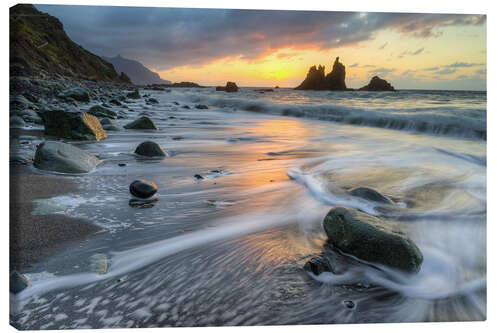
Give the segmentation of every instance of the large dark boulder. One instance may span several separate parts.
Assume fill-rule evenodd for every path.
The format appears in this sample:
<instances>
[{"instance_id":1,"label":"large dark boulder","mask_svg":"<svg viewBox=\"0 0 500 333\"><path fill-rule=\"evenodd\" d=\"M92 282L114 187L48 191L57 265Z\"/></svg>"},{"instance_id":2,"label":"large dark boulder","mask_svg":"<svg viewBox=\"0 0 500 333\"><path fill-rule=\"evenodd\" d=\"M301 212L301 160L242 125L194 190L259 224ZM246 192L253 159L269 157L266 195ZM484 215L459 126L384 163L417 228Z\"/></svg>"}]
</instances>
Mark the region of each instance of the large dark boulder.
<instances>
[{"instance_id":1,"label":"large dark boulder","mask_svg":"<svg viewBox=\"0 0 500 333\"><path fill-rule=\"evenodd\" d=\"M64 99L71 98L77 101L84 102L89 102L90 100L89 92L86 89L78 87L74 87L76 88L72 88L65 90L58 95L58 97Z\"/></svg>"},{"instance_id":2,"label":"large dark boulder","mask_svg":"<svg viewBox=\"0 0 500 333\"><path fill-rule=\"evenodd\" d=\"M387 81L382 79L377 76L375 76L370 80L369 84L359 89L361 91L395 91L394 87L388 82Z\"/></svg>"},{"instance_id":3,"label":"large dark boulder","mask_svg":"<svg viewBox=\"0 0 500 333\"><path fill-rule=\"evenodd\" d=\"M148 129L155 130L159 130L159 129L155 123L150 118L146 116L143 116L124 126L127 129L139 129L139 130L143 129L148 130Z\"/></svg>"},{"instance_id":4,"label":"large dark boulder","mask_svg":"<svg viewBox=\"0 0 500 333\"><path fill-rule=\"evenodd\" d=\"M323 226L328 237L328 242L343 252L365 261L380 264L403 271L415 273L419 271L423 258L422 253L413 241L408 238L405 234L396 229L396 227L388 221L378 218L348 207L335 207L328 212L323 222Z\"/></svg>"},{"instance_id":5,"label":"large dark boulder","mask_svg":"<svg viewBox=\"0 0 500 333\"><path fill-rule=\"evenodd\" d=\"M114 111L105 107L98 105L94 105L89 109L88 113L97 117L104 118L109 118L116 119L118 114Z\"/></svg>"},{"instance_id":6,"label":"large dark boulder","mask_svg":"<svg viewBox=\"0 0 500 333\"><path fill-rule=\"evenodd\" d=\"M97 157L72 145L56 141L45 141L38 145L35 155L34 162L34 166L39 169L64 173L88 173L100 162Z\"/></svg>"},{"instance_id":7,"label":"large dark boulder","mask_svg":"<svg viewBox=\"0 0 500 333\"><path fill-rule=\"evenodd\" d=\"M297 87L294 89L299 90L347 90L345 82L346 73L344 65L339 61L339 57L337 57L333 65L332 71L325 76L325 67L320 65L316 69L316 66L311 66L305 80Z\"/></svg>"},{"instance_id":8,"label":"large dark boulder","mask_svg":"<svg viewBox=\"0 0 500 333\"><path fill-rule=\"evenodd\" d=\"M138 198L145 199L149 198L154 195L157 191L158 189L157 185L153 182L142 179L138 179L131 183L129 189L131 194Z\"/></svg>"},{"instance_id":9,"label":"large dark boulder","mask_svg":"<svg viewBox=\"0 0 500 333\"><path fill-rule=\"evenodd\" d=\"M156 143L151 141L146 141L142 143L136 148L135 153L142 156L153 157L166 157L167 155L163 148Z\"/></svg>"},{"instance_id":10,"label":"large dark boulder","mask_svg":"<svg viewBox=\"0 0 500 333\"><path fill-rule=\"evenodd\" d=\"M43 117L45 125L45 134L64 138L82 140L96 140L98 141L107 137L106 133L102 127L98 119L94 116L85 112L83 112L69 108L64 110L48 110L43 113Z\"/></svg>"}]
</instances>

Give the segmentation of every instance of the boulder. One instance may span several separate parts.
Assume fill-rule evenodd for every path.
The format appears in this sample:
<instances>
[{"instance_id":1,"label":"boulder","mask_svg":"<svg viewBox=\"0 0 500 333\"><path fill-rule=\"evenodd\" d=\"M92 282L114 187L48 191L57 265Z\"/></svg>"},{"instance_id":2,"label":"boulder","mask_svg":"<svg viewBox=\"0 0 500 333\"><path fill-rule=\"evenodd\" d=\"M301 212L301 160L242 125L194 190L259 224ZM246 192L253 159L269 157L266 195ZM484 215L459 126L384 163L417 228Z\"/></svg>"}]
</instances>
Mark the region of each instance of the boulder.
<instances>
[{"instance_id":1,"label":"boulder","mask_svg":"<svg viewBox=\"0 0 500 333\"><path fill-rule=\"evenodd\" d=\"M394 87L388 82L387 81L382 79L377 76L375 76L370 80L369 84L359 89L361 91L395 91Z\"/></svg>"},{"instance_id":2,"label":"boulder","mask_svg":"<svg viewBox=\"0 0 500 333\"><path fill-rule=\"evenodd\" d=\"M45 134L64 138L82 140L96 140L98 141L107 137L106 133L98 119L93 115L73 109L67 109L65 110L55 110L44 112L43 116L45 124Z\"/></svg>"},{"instance_id":3,"label":"boulder","mask_svg":"<svg viewBox=\"0 0 500 333\"><path fill-rule=\"evenodd\" d=\"M102 126L104 130L109 131L120 131L121 129L121 127L112 119L106 118L104 118L100 120Z\"/></svg>"},{"instance_id":4,"label":"boulder","mask_svg":"<svg viewBox=\"0 0 500 333\"><path fill-rule=\"evenodd\" d=\"M128 93L127 93L126 97L132 99L140 99L141 97L141 96L138 90L136 89L135 91Z\"/></svg>"},{"instance_id":5,"label":"boulder","mask_svg":"<svg viewBox=\"0 0 500 333\"><path fill-rule=\"evenodd\" d=\"M423 258L422 253L413 241L409 239L406 235L395 228L390 222L367 214L352 208L344 207L333 207L326 216L323 222L323 226L328 237L328 242L332 245L340 250L344 253L354 256L364 261L380 264L396 269L407 272L415 273L419 271Z\"/></svg>"},{"instance_id":6,"label":"boulder","mask_svg":"<svg viewBox=\"0 0 500 333\"><path fill-rule=\"evenodd\" d=\"M367 187L357 187L359 188L355 188L348 191L351 195L365 199L371 201L373 201L385 204L393 204L392 200L381 194L375 190Z\"/></svg>"},{"instance_id":7,"label":"boulder","mask_svg":"<svg viewBox=\"0 0 500 333\"><path fill-rule=\"evenodd\" d=\"M324 272L328 272L333 273L333 270L327 258L326 258L322 256L316 256L307 261L305 265L304 264L304 269L309 272L310 272L315 275L319 275Z\"/></svg>"},{"instance_id":8,"label":"boulder","mask_svg":"<svg viewBox=\"0 0 500 333\"><path fill-rule=\"evenodd\" d=\"M22 274L16 271L13 271L10 275L10 284L9 289L11 293L16 294L20 292L29 286L29 282L27 278Z\"/></svg>"},{"instance_id":9,"label":"boulder","mask_svg":"<svg viewBox=\"0 0 500 333\"><path fill-rule=\"evenodd\" d=\"M138 179L140 180L136 180L131 183L129 189L131 194L138 198L145 199L149 198L154 195L157 191L158 189L157 185L153 182L147 181L148 180Z\"/></svg>"},{"instance_id":10,"label":"boulder","mask_svg":"<svg viewBox=\"0 0 500 333\"><path fill-rule=\"evenodd\" d=\"M150 118L146 116L143 116L124 126L127 129L143 129L147 130L150 129L155 130L159 130L159 129L155 123Z\"/></svg>"},{"instance_id":11,"label":"boulder","mask_svg":"<svg viewBox=\"0 0 500 333\"><path fill-rule=\"evenodd\" d=\"M118 114L114 111L102 106L98 105L94 105L86 112L97 117L104 118L109 118L116 119Z\"/></svg>"},{"instance_id":12,"label":"boulder","mask_svg":"<svg viewBox=\"0 0 500 333\"><path fill-rule=\"evenodd\" d=\"M10 99L10 106L11 110L16 109L33 108L34 106L31 101L29 101L26 97L22 95L17 95L19 96L11 96Z\"/></svg>"},{"instance_id":13,"label":"boulder","mask_svg":"<svg viewBox=\"0 0 500 333\"><path fill-rule=\"evenodd\" d=\"M225 87L221 86L217 86L216 89L216 91L235 92L237 92L239 88L238 87L235 82L229 82L228 80Z\"/></svg>"},{"instance_id":14,"label":"boulder","mask_svg":"<svg viewBox=\"0 0 500 333\"><path fill-rule=\"evenodd\" d=\"M154 98L150 98L146 99L146 104L150 105L153 104L159 104L158 100Z\"/></svg>"},{"instance_id":15,"label":"boulder","mask_svg":"<svg viewBox=\"0 0 500 333\"><path fill-rule=\"evenodd\" d=\"M34 162L34 166L43 170L65 173L88 173L100 162L97 157L72 145L56 141L45 141L38 145L35 155Z\"/></svg>"},{"instance_id":16,"label":"boulder","mask_svg":"<svg viewBox=\"0 0 500 333\"><path fill-rule=\"evenodd\" d=\"M15 128L21 128L25 126L26 125L24 119L18 116L12 116L9 121L10 127Z\"/></svg>"},{"instance_id":17,"label":"boulder","mask_svg":"<svg viewBox=\"0 0 500 333\"><path fill-rule=\"evenodd\" d=\"M135 153L142 156L153 157L166 157L167 155L163 148L156 143L151 141L146 141L144 142L143 142L136 148Z\"/></svg>"},{"instance_id":18,"label":"boulder","mask_svg":"<svg viewBox=\"0 0 500 333\"><path fill-rule=\"evenodd\" d=\"M78 87L76 87L65 90L58 95L59 98L64 99L71 98L77 101L84 102L88 102L90 101L90 97L89 93L86 89Z\"/></svg>"}]
</instances>

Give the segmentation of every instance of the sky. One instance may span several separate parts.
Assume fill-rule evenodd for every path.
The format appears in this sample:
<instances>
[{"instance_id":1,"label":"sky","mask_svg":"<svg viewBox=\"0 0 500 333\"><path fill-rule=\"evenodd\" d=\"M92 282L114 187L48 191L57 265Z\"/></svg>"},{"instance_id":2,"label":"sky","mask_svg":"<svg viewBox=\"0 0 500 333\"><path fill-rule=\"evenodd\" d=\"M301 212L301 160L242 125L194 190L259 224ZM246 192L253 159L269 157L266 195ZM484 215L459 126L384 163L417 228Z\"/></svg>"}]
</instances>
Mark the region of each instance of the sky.
<instances>
[{"instance_id":1,"label":"sky","mask_svg":"<svg viewBox=\"0 0 500 333\"><path fill-rule=\"evenodd\" d=\"M326 73L330 72L336 57L346 66L346 85L355 89L367 84L371 77L377 75L391 82L396 89L431 89L486 90L486 16L477 14L362 13L358 12L242 10L62 5L35 5L38 9L59 18L70 38L93 53L104 56L121 56L139 61L165 79L176 82L191 81L204 85L224 85L226 81L235 81L239 86L294 87L300 84L312 65L326 65Z\"/></svg>"}]
</instances>

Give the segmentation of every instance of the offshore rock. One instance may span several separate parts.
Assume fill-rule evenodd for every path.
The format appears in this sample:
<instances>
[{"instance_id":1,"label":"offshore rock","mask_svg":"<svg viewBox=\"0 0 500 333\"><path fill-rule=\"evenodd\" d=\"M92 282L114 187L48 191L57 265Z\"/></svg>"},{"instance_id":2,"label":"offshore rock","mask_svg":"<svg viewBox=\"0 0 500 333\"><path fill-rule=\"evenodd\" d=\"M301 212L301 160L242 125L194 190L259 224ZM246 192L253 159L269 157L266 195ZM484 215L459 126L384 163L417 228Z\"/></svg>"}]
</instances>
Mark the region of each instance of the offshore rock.
<instances>
[{"instance_id":1,"label":"offshore rock","mask_svg":"<svg viewBox=\"0 0 500 333\"><path fill-rule=\"evenodd\" d=\"M339 61L339 57L337 57L333 65L332 71L327 75L325 77L325 67L320 65L319 65L317 69L315 65L310 68L306 78L299 86L294 89L299 90L347 90L345 82L346 73L344 65Z\"/></svg>"},{"instance_id":2,"label":"offshore rock","mask_svg":"<svg viewBox=\"0 0 500 333\"><path fill-rule=\"evenodd\" d=\"M388 82L387 81L382 79L377 76L375 76L370 80L369 84L359 89L361 91L395 91L394 87Z\"/></svg>"}]
</instances>

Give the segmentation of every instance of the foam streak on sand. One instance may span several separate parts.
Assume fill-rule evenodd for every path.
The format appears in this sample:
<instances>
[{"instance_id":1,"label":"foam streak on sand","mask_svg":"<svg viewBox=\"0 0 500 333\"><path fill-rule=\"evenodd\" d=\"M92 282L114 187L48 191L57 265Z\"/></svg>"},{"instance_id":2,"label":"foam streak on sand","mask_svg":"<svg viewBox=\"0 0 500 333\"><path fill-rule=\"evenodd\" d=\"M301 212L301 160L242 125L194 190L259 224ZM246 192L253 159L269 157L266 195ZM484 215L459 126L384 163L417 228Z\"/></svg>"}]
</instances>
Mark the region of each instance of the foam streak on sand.
<instances>
[{"instance_id":1,"label":"foam streak on sand","mask_svg":"<svg viewBox=\"0 0 500 333\"><path fill-rule=\"evenodd\" d=\"M302 213L306 211L318 212L317 203L304 199L302 207L296 207L293 211L265 212L234 217L215 222L220 226L213 229L206 229L156 242L125 251L112 253L111 266L107 274L101 275L93 273L82 273L63 276L58 276L45 280L36 281L30 286L16 296L19 300L61 289L73 288L79 286L120 276L147 266L175 253L215 242L231 239L272 228L298 222ZM317 217L323 214L320 209Z\"/></svg>"}]
</instances>

